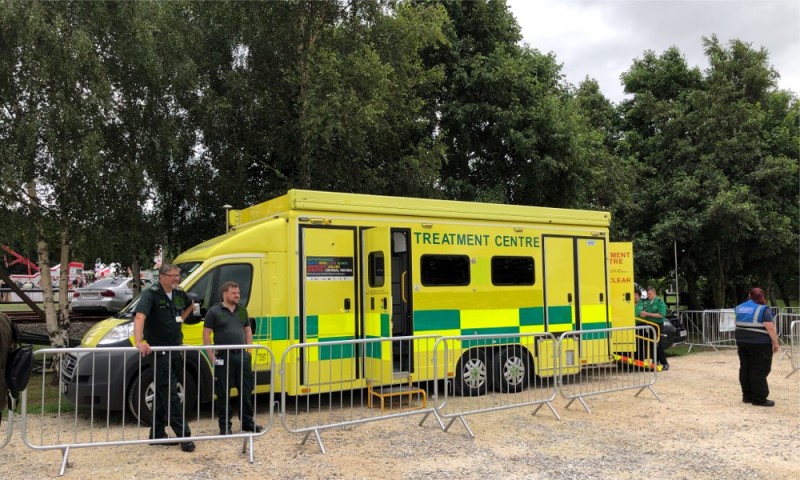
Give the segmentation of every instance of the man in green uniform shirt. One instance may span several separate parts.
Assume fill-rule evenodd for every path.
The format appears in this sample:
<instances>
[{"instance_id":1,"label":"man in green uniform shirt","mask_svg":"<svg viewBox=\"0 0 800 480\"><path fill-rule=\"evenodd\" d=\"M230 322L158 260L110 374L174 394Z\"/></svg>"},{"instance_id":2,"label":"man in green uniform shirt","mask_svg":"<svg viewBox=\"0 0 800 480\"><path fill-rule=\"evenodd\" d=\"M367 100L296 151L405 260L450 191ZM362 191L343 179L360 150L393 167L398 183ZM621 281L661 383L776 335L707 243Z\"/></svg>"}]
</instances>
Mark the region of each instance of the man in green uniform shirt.
<instances>
[{"instance_id":1,"label":"man in green uniform shirt","mask_svg":"<svg viewBox=\"0 0 800 480\"><path fill-rule=\"evenodd\" d=\"M135 308L134 329L135 346L143 356L151 353L151 347L181 346L183 338L182 329L183 322L192 312L193 302L183 290L178 287L180 280L180 269L174 265L164 264L159 271L159 282L144 290L141 295ZM165 352L155 352L154 364L155 374L155 395L152 427L149 438L156 439L168 438L165 428L168 422L178 437L192 436L183 414L183 407L178 391L178 380L183 378L184 361L181 352L175 351ZM194 442L181 442L181 449L186 452L195 451ZM170 443L158 443L162 445L170 445Z\"/></svg>"},{"instance_id":2,"label":"man in green uniform shirt","mask_svg":"<svg viewBox=\"0 0 800 480\"><path fill-rule=\"evenodd\" d=\"M665 302L657 296L655 288L650 285L647 289L647 299L640 302L642 307L638 317L657 324L662 328L667 315L667 308ZM662 366L662 370L668 370L669 367L664 350L661 344L660 339L656 339L657 362Z\"/></svg>"},{"instance_id":3,"label":"man in green uniform shirt","mask_svg":"<svg viewBox=\"0 0 800 480\"><path fill-rule=\"evenodd\" d=\"M251 356L248 351L239 349L224 349L218 350L206 349L208 356L214 366L215 388L217 399L217 411L219 418L220 436L231 433L231 409L230 389L235 386L239 394L239 410L242 431L259 432L263 429L254 423L254 414L251 398L254 388L254 380L251 365ZM227 282L222 285L223 301L209 309L205 317L203 333L204 345L211 345L211 336L213 332L215 345L252 345L252 332L246 308L238 303L240 299L240 288L236 282Z\"/></svg>"}]
</instances>

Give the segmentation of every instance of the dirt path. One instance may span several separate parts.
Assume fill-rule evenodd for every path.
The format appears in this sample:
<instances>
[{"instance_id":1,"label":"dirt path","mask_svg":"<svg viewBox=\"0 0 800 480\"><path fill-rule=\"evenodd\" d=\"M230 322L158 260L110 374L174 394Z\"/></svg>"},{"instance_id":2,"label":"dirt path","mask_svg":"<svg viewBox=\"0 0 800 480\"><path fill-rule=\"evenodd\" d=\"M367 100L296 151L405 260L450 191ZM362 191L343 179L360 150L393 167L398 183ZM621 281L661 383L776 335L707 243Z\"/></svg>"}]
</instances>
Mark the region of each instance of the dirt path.
<instances>
[{"instance_id":1,"label":"dirt path","mask_svg":"<svg viewBox=\"0 0 800 480\"><path fill-rule=\"evenodd\" d=\"M563 420L556 420L545 407L534 417L529 407L467 417L476 438L471 440L458 422L446 434L430 419L421 427L417 416L325 431L321 435L328 454L321 454L313 437L303 446L301 436L285 433L278 419L270 432L256 440L255 463L249 465L238 441L198 442L195 453L183 453L176 447L135 446L72 450L66 478L213 479L230 478L323 479L416 479L420 478L499 479L513 478L542 479L668 478L673 479L800 479L800 373L784 378L791 370L789 358L775 359L769 381L776 407L764 408L741 403L737 379L738 359L733 349L670 358L671 370L660 376L655 388L663 402L646 392L634 398L634 390L589 398L590 414L574 403L568 411L562 398L553 403ZM10 444L0 451L0 478L39 478L56 476L61 462L59 451L37 452L24 446L17 428Z\"/></svg>"}]
</instances>

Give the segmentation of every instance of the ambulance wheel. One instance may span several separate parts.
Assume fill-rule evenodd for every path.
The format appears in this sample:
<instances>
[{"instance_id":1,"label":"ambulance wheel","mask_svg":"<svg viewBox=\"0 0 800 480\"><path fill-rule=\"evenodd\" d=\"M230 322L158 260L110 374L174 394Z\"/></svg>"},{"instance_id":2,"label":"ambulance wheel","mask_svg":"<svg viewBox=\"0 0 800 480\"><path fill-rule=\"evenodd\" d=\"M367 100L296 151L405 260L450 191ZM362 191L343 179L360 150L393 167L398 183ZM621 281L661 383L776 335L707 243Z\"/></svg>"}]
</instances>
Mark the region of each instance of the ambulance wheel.
<instances>
[{"instance_id":1,"label":"ambulance wheel","mask_svg":"<svg viewBox=\"0 0 800 480\"><path fill-rule=\"evenodd\" d=\"M531 361L530 356L523 348L516 346L511 346L499 349L495 354L493 365L494 367L494 387L496 391L507 393L515 393L523 391L529 385L531 372Z\"/></svg>"},{"instance_id":2,"label":"ambulance wheel","mask_svg":"<svg viewBox=\"0 0 800 480\"><path fill-rule=\"evenodd\" d=\"M480 396L485 394L487 390L488 376L490 371L487 360L487 355L484 349L478 348L474 348L464 353L459 361L455 379L454 390L455 394L463 396Z\"/></svg>"},{"instance_id":3,"label":"ambulance wheel","mask_svg":"<svg viewBox=\"0 0 800 480\"><path fill-rule=\"evenodd\" d=\"M128 391L128 408L131 414L143 425L152 425L153 411L152 411L155 399L155 385L153 379L153 369L142 370L141 377L141 383L138 377L134 378ZM197 391L196 383L193 377L187 372L185 389L182 381L178 381L177 390L182 403L187 402L185 411L187 416L191 412L196 403ZM147 387L142 389L142 385Z\"/></svg>"}]
</instances>

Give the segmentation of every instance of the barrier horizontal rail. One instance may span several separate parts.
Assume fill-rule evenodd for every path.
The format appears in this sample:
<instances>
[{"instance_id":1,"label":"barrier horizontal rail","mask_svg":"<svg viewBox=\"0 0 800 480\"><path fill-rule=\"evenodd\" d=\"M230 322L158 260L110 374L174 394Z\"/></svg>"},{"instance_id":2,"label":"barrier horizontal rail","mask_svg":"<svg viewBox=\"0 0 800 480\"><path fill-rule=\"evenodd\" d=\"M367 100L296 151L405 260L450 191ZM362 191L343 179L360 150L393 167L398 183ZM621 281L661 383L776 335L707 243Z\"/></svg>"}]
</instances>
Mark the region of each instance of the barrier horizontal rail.
<instances>
[{"instance_id":1,"label":"barrier horizontal rail","mask_svg":"<svg viewBox=\"0 0 800 480\"><path fill-rule=\"evenodd\" d=\"M474 435L466 420L465 416L527 406L538 405L533 414L546 404L557 419L561 419L551 402L556 398L555 374L557 362L556 357L556 338L551 333L518 333L501 335L489 334L441 337L436 343L434 350L434 362L437 366L434 384L434 413L440 420L450 420L442 429L447 432L454 422L459 420L473 439Z\"/></svg>"},{"instance_id":2,"label":"barrier horizontal rail","mask_svg":"<svg viewBox=\"0 0 800 480\"><path fill-rule=\"evenodd\" d=\"M319 433L323 430L430 412L433 408L428 403L427 392L420 384L434 379L433 347L438 335L346 340L292 345L282 355L279 373L281 381L281 423L288 433L304 434L301 444L305 444L313 432L321 451L326 453Z\"/></svg>"},{"instance_id":3,"label":"barrier horizontal rail","mask_svg":"<svg viewBox=\"0 0 800 480\"><path fill-rule=\"evenodd\" d=\"M569 401L564 408L568 408L575 400L579 401L587 412L591 411L585 400L586 397L620 391L637 389L636 397L647 388L660 402L661 399L652 386L656 383L659 368L655 360L656 343L658 336L655 328L647 324L633 327L611 328L573 331L561 334L558 340L560 365L558 379L558 390L561 396ZM564 364L564 348L575 347L580 353L573 356L579 359L579 363Z\"/></svg>"},{"instance_id":4,"label":"barrier horizontal rail","mask_svg":"<svg viewBox=\"0 0 800 480\"><path fill-rule=\"evenodd\" d=\"M23 392L21 428L23 442L33 450L62 450L61 476L65 473L70 449L127 445L231 439L243 439L242 452L249 450L249 461L253 463L253 439L265 434L272 427L274 407L274 389L270 383L267 409L268 423L258 432L242 432L230 435L219 435L218 421L214 413L207 419L198 407L195 415L189 415L196 409L193 400L209 396L210 380L202 376L199 369L190 366L204 366L207 372L213 373L205 353L205 346L157 347L153 346L149 355L142 357L134 347L117 347L42 349L35 352L45 366L53 359L59 368L52 371L43 368L40 377L31 377L31 382L40 382L41 395L33 401L38 403L38 414L28 413L28 391ZM155 387L158 382L159 362L167 362L168 384L174 375L179 385L178 394L181 398L181 411L178 415L192 433L182 438L177 437L152 439L150 420L159 407ZM133 376L133 383L122 382L121 396L131 402L137 415L130 415L125 407L118 413L115 405L108 404L112 398L112 377L116 375ZM212 346L214 350L237 353L249 349L270 359L270 365L274 365L274 356L267 347L256 345L232 345L228 346ZM124 356L123 365L112 368L111 353L135 353L134 357ZM47 397L48 381L58 386L55 398ZM254 422L258 423L258 396L254 400ZM77 406L87 395L91 400L86 407ZM214 396L210 394L212 411L215 412ZM167 418L173 413L168 403ZM102 398L105 402L97 404L93 400ZM84 383L73 381L84 378Z\"/></svg>"}]
</instances>

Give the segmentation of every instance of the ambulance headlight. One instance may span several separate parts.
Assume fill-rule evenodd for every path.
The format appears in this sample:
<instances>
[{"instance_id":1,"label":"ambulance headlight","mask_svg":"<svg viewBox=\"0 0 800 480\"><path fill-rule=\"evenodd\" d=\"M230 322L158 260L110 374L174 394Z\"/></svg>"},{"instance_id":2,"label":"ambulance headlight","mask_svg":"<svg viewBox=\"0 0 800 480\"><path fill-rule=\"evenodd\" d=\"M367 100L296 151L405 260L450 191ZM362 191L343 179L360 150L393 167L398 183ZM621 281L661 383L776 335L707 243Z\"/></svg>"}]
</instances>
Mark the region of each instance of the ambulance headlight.
<instances>
[{"instance_id":1,"label":"ambulance headlight","mask_svg":"<svg viewBox=\"0 0 800 480\"><path fill-rule=\"evenodd\" d=\"M124 341L130 343L129 338L133 335L134 325L133 320L116 326L112 328L99 340L98 345L107 345L120 343Z\"/></svg>"}]
</instances>

